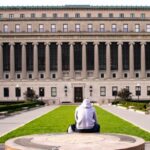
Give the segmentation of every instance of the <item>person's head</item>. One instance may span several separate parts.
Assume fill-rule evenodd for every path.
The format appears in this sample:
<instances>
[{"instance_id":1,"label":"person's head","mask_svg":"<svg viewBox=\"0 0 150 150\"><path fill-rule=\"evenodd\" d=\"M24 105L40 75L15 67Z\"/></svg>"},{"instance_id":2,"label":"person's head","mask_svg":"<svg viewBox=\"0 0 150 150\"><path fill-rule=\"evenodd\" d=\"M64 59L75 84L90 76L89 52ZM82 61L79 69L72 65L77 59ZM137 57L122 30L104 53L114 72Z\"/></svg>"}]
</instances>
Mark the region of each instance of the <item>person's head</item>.
<instances>
[{"instance_id":1,"label":"person's head","mask_svg":"<svg viewBox=\"0 0 150 150\"><path fill-rule=\"evenodd\" d=\"M92 106L89 99L85 98L87 99L84 99L81 105L82 105L82 106L87 108L92 107Z\"/></svg>"}]
</instances>

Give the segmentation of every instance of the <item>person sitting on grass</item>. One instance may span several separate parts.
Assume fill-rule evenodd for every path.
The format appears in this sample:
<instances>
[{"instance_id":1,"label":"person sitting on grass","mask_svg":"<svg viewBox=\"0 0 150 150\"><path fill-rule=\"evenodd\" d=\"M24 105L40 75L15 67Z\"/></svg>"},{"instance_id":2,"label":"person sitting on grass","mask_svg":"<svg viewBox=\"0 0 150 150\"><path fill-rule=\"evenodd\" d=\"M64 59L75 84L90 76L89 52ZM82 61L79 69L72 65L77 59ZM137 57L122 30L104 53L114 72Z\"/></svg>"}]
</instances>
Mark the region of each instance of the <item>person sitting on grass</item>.
<instances>
[{"instance_id":1,"label":"person sitting on grass","mask_svg":"<svg viewBox=\"0 0 150 150\"><path fill-rule=\"evenodd\" d=\"M75 113L75 121L76 123L69 126L68 131L68 133L77 132L85 133L89 133L100 132L100 126L97 122L96 112L94 108L91 104L89 99L84 99L82 103L79 107L76 108Z\"/></svg>"}]
</instances>

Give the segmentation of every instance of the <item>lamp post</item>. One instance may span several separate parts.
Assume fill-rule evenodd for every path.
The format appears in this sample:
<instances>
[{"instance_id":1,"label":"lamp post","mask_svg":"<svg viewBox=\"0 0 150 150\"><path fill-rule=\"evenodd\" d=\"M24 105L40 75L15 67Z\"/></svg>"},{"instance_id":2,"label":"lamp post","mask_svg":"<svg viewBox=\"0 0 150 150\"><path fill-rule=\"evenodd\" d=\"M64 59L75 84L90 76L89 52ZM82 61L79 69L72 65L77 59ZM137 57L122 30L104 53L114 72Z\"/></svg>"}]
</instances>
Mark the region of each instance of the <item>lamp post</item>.
<instances>
[{"instance_id":1,"label":"lamp post","mask_svg":"<svg viewBox=\"0 0 150 150\"><path fill-rule=\"evenodd\" d=\"M92 96L93 88L91 85L89 88L90 96Z\"/></svg>"},{"instance_id":2,"label":"lamp post","mask_svg":"<svg viewBox=\"0 0 150 150\"><path fill-rule=\"evenodd\" d=\"M65 97L66 95L67 97L67 93L68 89L67 86L64 86Z\"/></svg>"}]
</instances>

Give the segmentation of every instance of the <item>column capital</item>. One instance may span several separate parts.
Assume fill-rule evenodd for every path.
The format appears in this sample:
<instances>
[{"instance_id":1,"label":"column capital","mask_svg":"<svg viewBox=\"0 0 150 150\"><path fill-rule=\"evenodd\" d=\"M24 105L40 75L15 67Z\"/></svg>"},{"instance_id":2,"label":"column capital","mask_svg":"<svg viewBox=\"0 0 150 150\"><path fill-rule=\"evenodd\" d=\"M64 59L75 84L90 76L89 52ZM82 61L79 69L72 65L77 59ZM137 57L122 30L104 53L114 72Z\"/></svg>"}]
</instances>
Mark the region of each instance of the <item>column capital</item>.
<instances>
[{"instance_id":1,"label":"column capital","mask_svg":"<svg viewBox=\"0 0 150 150\"><path fill-rule=\"evenodd\" d=\"M120 41L116 43L119 45L123 45L123 43L124 42Z\"/></svg>"},{"instance_id":2,"label":"column capital","mask_svg":"<svg viewBox=\"0 0 150 150\"><path fill-rule=\"evenodd\" d=\"M9 44L10 46L14 46L16 44L14 42L10 42Z\"/></svg>"},{"instance_id":3,"label":"column capital","mask_svg":"<svg viewBox=\"0 0 150 150\"><path fill-rule=\"evenodd\" d=\"M39 42L33 42L32 45L36 45L37 47L38 43Z\"/></svg>"},{"instance_id":4,"label":"column capital","mask_svg":"<svg viewBox=\"0 0 150 150\"><path fill-rule=\"evenodd\" d=\"M25 42L21 42L22 47L23 45L26 46L28 44Z\"/></svg>"},{"instance_id":5,"label":"column capital","mask_svg":"<svg viewBox=\"0 0 150 150\"><path fill-rule=\"evenodd\" d=\"M93 44L95 45L99 45L100 42L98 41L94 41Z\"/></svg>"},{"instance_id":6,"label":"column capital","mask_svg":"<svg viewBox=\"0 0 150 150\"><path fill-rule=\"evenodd\" d=\"M106 46L107 45L111 45L111 42L109 41L105 41Z\"/></svg>"},{"instance_id":7,"label":"column capital","mask_svg":"<svg viewBox=\"0 0 150 150\"><path fill-rule=\"evenodd\" d=\"M75 45L75 43L73 42L69 42L69 45Z\"/></svg>"},{"instance_id":8,"label":"column capital","mask_svg":"<svg viewBox=\"0 0 150 150\"><path fill-rule=\"evenodd\" d=\"M87 45L87 42L83 41L80 43L83 45Z\"/></svg>"},{"instance_id":9,"label":"column capital","mask_svg":"<svg viewBox=\"0 0 150 150\"><path fill-rule=\"evenodd\" d=\"M44 45L50 45L50 42L45 42Z\"/></svg>"},{"instance_id":10,"label":"column capital","mask_svg":"<svg viewBox=\"0 0 150 150\"><path fill-rule=\"evenodd\" d=\"M62 45L62 42L57 42L56 45Z\"/></svg>"},{"instance_id":11,"label":"column capital","mask_svg":"<svg viewBox=\"0 0 150 150\"><path fill-rule=\"evenodd\" d=\"M142 45L146 45L146 42L145 41L141 41L140 44Z\"/></svg>"},{"instance_id":12,"label":"column capital","mask_svg":"<svg viewBox=\"0 0 150 150\"><path fill-rule=\"evenodd\" d=\"M129 45L134 45L136 43L133 41L129 41Z\"/></svg>"}]
</instances>

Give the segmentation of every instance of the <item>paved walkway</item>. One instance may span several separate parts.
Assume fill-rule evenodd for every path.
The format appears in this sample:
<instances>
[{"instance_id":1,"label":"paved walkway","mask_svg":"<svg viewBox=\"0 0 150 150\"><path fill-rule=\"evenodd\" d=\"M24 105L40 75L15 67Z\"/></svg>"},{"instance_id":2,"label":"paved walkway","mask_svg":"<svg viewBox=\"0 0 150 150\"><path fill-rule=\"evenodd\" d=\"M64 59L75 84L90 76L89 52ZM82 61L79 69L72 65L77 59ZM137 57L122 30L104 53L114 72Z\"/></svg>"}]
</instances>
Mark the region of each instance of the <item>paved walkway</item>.
<instances>
[{"instance_id":1,"label":"paved walkway","mask_svg":"<svg viewBox=\"0 0 150 150\"><path fill-rule=\"evenodd\" d=\"M50 111L51 111L56 108L60 106L53 105L52 106L48 106L40 107L40 108L25 112L22 113L17 115L12 116L2 119L0 119L0 137L6 134L11 131L16 129L16 128L20 127L29 122L45 114Z\"/></svg>"},{"instance_id":2,"label":"paved walkway","mask_svg":"<svg viewBox=\"0 0 150 150\"><path fill-rule=\"evenodd\" d=\"M126 121L130 122L135 125L149 132L150 132L150 115L141 114L137 112L128 110L127 109L123 109L112 105L102 105L101 107L106 110L124 119L124 120L128 120Z\"/></svg>"}]
</instances>

